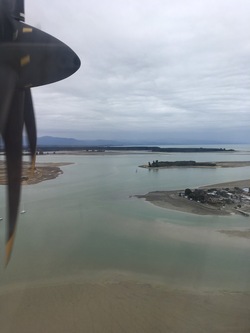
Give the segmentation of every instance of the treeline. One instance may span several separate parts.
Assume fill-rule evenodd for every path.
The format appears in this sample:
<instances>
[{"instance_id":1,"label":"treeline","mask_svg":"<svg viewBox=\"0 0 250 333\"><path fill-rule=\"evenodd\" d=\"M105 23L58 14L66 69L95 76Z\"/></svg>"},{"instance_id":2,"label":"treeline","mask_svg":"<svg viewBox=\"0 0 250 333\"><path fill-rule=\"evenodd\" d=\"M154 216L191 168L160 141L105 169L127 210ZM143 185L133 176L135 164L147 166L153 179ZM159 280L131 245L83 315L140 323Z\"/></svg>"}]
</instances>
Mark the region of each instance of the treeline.
<instances>
[{"instance_id":1,"label":"treeline","mask_svg":"<svg viewBox=\"0 0 250 333\"><path fill-rule=\"evenodd\" d=\"M173 161L175 162L169 161L159 161L157 160L152 162L148 162L148 166L149 168L160 167L168 167L177 166L184 167L188 166L195 167L215 167L216 165L216 163L210 162L204 162L188 161Z\"/></svg>"},{"instance_id":2,"label":"treeline","mask_svg":"<svg viewBox=\"0 0 250 333\"><path fill-rule=\"evenodd\" d=\"M192 153L201 152L199 153L206 152L225 152L234 151L233 149L217 148L203 148L189 147L185 148L177 147L163 148L155 146L154 147L150 146L109 146L105 145L101 146L84 146L76 145L78 146L68 145L38 145L38 149L46 151L60 151L64 150L71 151L80 150L87 151L99 151L97 150L106 151L136 151L159 152L167 152L172 153L177 152Z\"/></svg>"}]
</instances>

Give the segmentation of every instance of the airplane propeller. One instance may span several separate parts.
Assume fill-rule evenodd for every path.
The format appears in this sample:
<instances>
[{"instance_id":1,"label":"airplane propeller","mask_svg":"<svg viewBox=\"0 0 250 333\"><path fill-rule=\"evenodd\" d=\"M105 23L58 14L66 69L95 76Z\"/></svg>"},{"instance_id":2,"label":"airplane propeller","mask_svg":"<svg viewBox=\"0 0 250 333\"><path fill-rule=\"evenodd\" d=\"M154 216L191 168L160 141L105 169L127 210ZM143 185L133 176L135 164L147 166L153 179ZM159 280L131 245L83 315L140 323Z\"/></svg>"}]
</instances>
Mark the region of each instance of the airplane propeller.
<instances>
[{"instance_id":1,"label":"airplane propeller","mask_svg":"<svg viewBox=\"0 0 250 333\"><path fill-rule=\"evenodd\" d=\"M37 138L35 116L31 92L32 87L39 86L55 82L64 79L77 71L80 66L80 60L76 54L65 44L50 35L24 23L24 0L0 0L0 133L3 138L6 158L8 189L8 221L6 247L6 266L9 261L14 241L21 190L22 158L22 140L23 128L25 127L27 134L31 155L32 165L33 171L35 166L36 148Z\"/></svg>"}]
</instances>

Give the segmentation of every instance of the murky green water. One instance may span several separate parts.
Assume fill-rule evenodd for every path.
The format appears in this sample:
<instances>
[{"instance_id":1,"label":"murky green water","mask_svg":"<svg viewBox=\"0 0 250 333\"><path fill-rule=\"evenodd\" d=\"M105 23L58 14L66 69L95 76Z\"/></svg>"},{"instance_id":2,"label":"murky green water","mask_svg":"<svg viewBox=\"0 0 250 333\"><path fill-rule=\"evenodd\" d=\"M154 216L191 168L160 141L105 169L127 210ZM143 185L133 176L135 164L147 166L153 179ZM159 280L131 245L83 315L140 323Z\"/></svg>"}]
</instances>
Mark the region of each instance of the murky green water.
<instances>
[{"instance_id":1,"label":"murky green water","mask_svg":"<svg viewBox=\"0 0 250 333\"><path fill-rule=\"evenodd\" d=\"M230 227L250 227L250 220L240 216L222 217L198 216L161 209L143 201L129 196L135 194L142 194L152 190L164 190L191 187L207 184L249 178L250 174L250 167L221 169L167 169L156 171L138 168L138 165L154 160L178 160L188 159L208 161L243 160L250 160L250 153L237 154L176 154L166 155L152 154L104 156L40 156L39 162L63 162L68 161L76 163L63 168L64 174L57 179L30 186L23 187L22 205L28 213L20 216L13 256L7 270L3 269L4 260L5 210L5 188L0 186L0 216L4 217L4 221L0 222L0 258L1 262L0 277L0 286L5 286L12 283L33 281L50 278L83 274L87 270L100 271L104 270L133 272L159 277L170 285L178 287L193 287L244 290L250 290L250 240L242 240L244 246L231 246L229 242L223 245L214 240L215 230ZM192 231L199 230L197 241L188 236ZM179 226L183 226L187 237L182 232Z\"/></svg>"}]
</instances>

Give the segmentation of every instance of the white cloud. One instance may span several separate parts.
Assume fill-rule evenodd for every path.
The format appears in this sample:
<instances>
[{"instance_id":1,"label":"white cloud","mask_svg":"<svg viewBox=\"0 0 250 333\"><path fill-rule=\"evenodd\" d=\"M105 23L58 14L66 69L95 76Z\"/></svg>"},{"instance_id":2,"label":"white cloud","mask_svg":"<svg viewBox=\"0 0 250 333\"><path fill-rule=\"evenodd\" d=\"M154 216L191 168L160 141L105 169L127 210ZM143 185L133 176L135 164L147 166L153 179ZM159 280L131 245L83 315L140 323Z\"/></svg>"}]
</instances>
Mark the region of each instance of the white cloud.
<instances>
[{"instance_id":1,"label":"white cloud","mask_svg":"<svg viewBox=\"0 0 250 333\"><path fill-rule=\"evenodd\" d=\"M250 68L249 64L250 54L250 3L246 0L223 0L217 1L179 0L174 2L169 0L138 0L70 1L26 0L26 21L45 30L65 42L74 49L81 58L82 66L78 72L67 80L45 87L34 89L34 95L39 133L48 134L60 133L65 136L101 138L128 136L132 139L139 136L146 137L151 133L169 141L177 133L194 136L204 136L216 131L226 138L228 131L236 130L241 132L241 140L248 140L246 124L250 124Z\"/></svg>"}]
</instances>

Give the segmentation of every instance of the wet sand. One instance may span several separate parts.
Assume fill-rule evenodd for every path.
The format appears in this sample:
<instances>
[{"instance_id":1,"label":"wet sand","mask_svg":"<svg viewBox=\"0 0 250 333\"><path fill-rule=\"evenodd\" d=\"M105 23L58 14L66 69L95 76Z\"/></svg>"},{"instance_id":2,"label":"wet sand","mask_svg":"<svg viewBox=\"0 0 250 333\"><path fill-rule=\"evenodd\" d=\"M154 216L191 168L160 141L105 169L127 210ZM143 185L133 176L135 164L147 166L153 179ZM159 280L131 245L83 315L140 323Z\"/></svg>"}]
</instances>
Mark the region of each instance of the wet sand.
<instances>
[{"instance_id":1,"label":"wet sand","mask_svg":"<svg viewBox=\"0 0 250 333\"><path fill-rule=\"evenodd\" d=\"M131 280L125 281L82 282L78 281L19 288L7 291L0 290L0 302L1 332L5 333L43 333L62 332L79 333L83 332L94 333L113 333L135 332L152 333L156 332L163 333L173 332L182 333L228 333L232 332L243 333L250 332L250 294L237 292L202 292L175 290L170 290L165 287L146 283L141 283Z\"/></svg>"},{"instance_id":2,"label":"wet sand","mask_svg":"<svg viewBox=\"0 0 250 333\"><path fill-rule=\"evenodd\" d=\"M185 190L178 190L174 191L156 191L150 192L144 195L135 195L135 197L142 198L160 207L193 214L202 215L226 215L235 214L239 212L234 208L235 204L228 205L224 208L219 208L215 206L207 204L208 203L203 204L198 202L188 200L188 199L179 196L180 191L181 192ZM208 185L199 188L223 188L246 187L250 187L250 179L246 179L248 180L243 180L223 183ZM250 213L250 205L246 205L243 210Z\"/></svg>"},{"instance_id":3,"label":"wet sand","mask_svg":"<svg viewBox=\"0 0 250 333\"><path fill-rule=\"evenodd\" d=\"M144 195L134 195L138 198L142 198L151 203L159 207L167 209L174 210L186 213L200 215L223 215L228 216L234 214L240 214L235 208L235 204L227 205L223 208L219 208L208 204L204 204L189 200L183 197L180 197L179 194L180 190L176 191L158 191L150 192ZM250 179L246 179L248 180L243 180L223 183L208 185L199 188L223 188L246 187L250 187ZM247 229L241 230L233 229L235 230L217 230L221 233L231 237L238 237L248 239L250 239L250 230L248 227ZM245 212L250 213L250 203L241 208ZM245 217L249 219L250 217Z\"/></svg>"},{"instance_id":4,"label":"wet sand","mask_svg":"<svg viewBox=\"0 0 250 333\"><path fill-rule=\"evenodd\" d=\"M60 166L63 166L68 165L73 163L37 163L34 172L32 173L30 169L30 163L26 162L23 162L22 181L22 185L28 185L35 184L39 183L43 181L54 179L60 175L64 173L63 172L60 168ZM5 163L2 161L0 161L0 185L6 185L7 183L6 176Z\"/></svg>"},{"instance_id":5,"label":"wet sand","mask_svg":"<svg viewBox=\"0 0 250 333\"><path fill-rule=\"evenodd\" d=\"M223 210L218 210L218 208L208 205L195 202L179 196L180 189L177 191L158 191L150 192L144 195L134 195L138 198L142 198L151 203L162 208L183 212L200 215L229 215L230 212Z\"/></svg>"}]
</instances>

